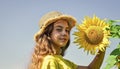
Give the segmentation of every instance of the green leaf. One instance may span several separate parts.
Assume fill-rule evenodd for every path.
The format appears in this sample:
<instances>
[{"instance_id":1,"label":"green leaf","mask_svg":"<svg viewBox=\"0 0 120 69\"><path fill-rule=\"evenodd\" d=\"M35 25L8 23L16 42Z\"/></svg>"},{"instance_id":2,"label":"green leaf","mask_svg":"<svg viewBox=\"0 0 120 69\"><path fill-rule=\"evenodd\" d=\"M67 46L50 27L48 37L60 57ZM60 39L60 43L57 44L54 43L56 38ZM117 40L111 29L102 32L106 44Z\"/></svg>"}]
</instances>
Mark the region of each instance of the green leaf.
<instances>
[{"instance_id":1,"label":"green leaf","mask_svg":"<svg viewBox=\"0 0 120 69\"><path fill-rule=\"evenodd\" d=\"M117 49L114 49L111 53L110 55L120 55L120 51L118 47Z\"/></svg>"},{"instance_id":2,"label":"green leaf","mask_svg":"<svg viewBox=\"0 0 120 69\"><path fill-rule=\"evenodd\" d=\"M120 41L117 47L118 48L120 48Z\"/></svg>"},{"instance_id":3,"label":"green leaf","mask_svg":"<svg viewBox=\"0 0 120 69\"><path fill-rule=\"evenodd\" d=\"M113 67L116 62L116 56L112 55L110 55L107 60L107 64L104 69L109 69Z\"/></svg>"},{"instance_id":4,"label":"green leaf","mask_svg":"<svg viewBox=\"0 0 120 69\"><path fill-rule=\"evenodd\" d=\"M110 55L107 60L108 63L114 62L114 64L116 60L116 56L114 55Z\"/></svg>"},{"instance_id":5,"label":"green leaf","mask_svg":"<svg viewBox=\"0 0 120 69\"><path fill-rule=\"evenodd\" d=\"M110 25L110 30L109 28L112 39L113 38L120 38L120 24L114 24L120 22L120 20L108 20L108 22Z\"/></svg>"}]
</instances>

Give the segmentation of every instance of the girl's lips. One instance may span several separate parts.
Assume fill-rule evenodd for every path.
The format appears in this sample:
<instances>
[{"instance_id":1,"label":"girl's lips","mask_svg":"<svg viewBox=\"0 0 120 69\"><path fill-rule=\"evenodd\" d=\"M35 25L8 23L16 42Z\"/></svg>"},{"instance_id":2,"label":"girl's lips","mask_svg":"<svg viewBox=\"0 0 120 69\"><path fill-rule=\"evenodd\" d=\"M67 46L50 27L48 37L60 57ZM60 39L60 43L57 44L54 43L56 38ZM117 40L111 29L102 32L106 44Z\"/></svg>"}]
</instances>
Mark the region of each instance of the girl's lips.
<instances>
[{"instance_id":1,"label":"girl's lips","mask_svg":"<svg viewBox=\"0 0 120 69\"><path fill-rule=\"evenodd\" d=\"M61 38L59 39L63 42L66 42L68 40L65 38Z\"/></svg>"}]
</instances>

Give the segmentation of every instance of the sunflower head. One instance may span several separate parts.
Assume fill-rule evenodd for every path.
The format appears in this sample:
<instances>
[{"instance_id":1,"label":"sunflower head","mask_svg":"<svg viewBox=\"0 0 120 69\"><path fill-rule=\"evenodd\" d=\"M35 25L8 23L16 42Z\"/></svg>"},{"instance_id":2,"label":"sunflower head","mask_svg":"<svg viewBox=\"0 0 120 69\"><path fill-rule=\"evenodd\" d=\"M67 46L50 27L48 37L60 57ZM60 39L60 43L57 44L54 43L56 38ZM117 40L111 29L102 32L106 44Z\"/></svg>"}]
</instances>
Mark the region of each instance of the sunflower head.
<instances>
[{"instance_id":1,"label":"sunflower head","mask_svg":"<svg viewBox=\"0 0 120 69\"><path fill-rule=\"evenodd\" d=\"M109 24L108 24L103 20L102 20L99 18L95 16L92 18L91 18L87 16L88 17L85 17L82 23L83 24L77 24L76 27L77 31L75 33L74 31L75 38L74 43L75 43L81 47L81 48L85 48L83 49L89 53L90 51L91 54L95 54L97 50L98 51L99 50L104 51L105 49L105 47L107 47L109 43L109 39L110 31L105 28L109 28Z\"/></svg>"}]
</instances>

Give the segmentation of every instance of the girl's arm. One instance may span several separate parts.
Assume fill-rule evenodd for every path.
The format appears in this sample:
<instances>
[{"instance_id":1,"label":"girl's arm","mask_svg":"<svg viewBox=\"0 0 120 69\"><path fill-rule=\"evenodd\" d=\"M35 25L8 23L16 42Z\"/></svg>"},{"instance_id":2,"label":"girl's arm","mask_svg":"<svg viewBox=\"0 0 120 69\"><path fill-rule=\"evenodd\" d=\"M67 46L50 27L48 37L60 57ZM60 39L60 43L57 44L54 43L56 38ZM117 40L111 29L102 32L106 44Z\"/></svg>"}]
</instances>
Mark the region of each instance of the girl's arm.
<instances>
[{"instance_id":1,"label":"girl's arm","mask_svg":"<svg viewBox=\"0 0 120 69\"><path fill-rule=\"evenodd\" d=\"M100 69L101 66L104 59L105 51L104 52L100 51L99 51L97 55L95 57L93 61L87 66L78 66L78 69Z\"/></svg>"}]
</instances>

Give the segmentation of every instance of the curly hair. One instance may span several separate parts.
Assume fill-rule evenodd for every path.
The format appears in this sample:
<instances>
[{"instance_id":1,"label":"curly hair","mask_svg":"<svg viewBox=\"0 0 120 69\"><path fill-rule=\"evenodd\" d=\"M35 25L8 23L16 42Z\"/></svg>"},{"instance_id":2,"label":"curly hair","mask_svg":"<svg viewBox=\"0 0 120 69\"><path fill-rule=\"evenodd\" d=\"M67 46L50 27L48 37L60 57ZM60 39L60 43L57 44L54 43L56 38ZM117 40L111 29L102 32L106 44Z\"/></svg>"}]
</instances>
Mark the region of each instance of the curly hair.
<instances>
[{"instance_id":1,"label":"curly hair","mask_svg":"<svg viewBox=\"0 0 120 69\"><path fill-rule=\"evenodd\" d=\"M44 56L49 55L55 55L56 54L56 50L53 45L51 40L50 37L49 37L54 27L53 28L54 24L55 23L53 23L49 25L45 30L43 34L38 37L37 36L37 41L35 46L34 51L32 55L32 60L30 64L29 69L40 69ZM70 41L70 39L64 48L63 46L61 49L62 50L61 55L64 56L64 54L69 45Z\"/></svg>"}]
</instances>

